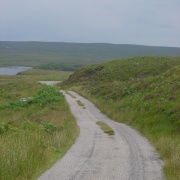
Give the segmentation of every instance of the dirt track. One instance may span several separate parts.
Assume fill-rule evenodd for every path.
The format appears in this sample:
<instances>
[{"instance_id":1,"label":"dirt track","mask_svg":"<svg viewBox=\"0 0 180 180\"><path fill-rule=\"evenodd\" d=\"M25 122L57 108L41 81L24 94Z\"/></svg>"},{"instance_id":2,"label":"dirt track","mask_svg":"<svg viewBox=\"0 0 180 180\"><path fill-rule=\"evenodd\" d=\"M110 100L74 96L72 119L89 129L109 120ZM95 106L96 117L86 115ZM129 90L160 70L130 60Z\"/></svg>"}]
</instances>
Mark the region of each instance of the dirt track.
<instances>
[{"instance_id":1,"label":"dirt track","mask_svg":"<svg viewBox=\"0 0 180 180\"><path fill-rule=\"evenodd\" d=\"M80 96L74 92L69 92L77 98L73 98L64 92L63 92L68 102L80 128L80 133L79 137L76 142L63 158L58 161L55 165L41 176L38 180L159 180L164 179L162 172L162 163L154 150L145 138L140 135L139 133L128 126L111 120L99 111L92 103ZM104 121L115 131L115 135L111 136L108 135L103 132L96 123L98 121ZM77 104L77 100L80 100L85 105L85 109Z\"/></svg>"}]
</instances>

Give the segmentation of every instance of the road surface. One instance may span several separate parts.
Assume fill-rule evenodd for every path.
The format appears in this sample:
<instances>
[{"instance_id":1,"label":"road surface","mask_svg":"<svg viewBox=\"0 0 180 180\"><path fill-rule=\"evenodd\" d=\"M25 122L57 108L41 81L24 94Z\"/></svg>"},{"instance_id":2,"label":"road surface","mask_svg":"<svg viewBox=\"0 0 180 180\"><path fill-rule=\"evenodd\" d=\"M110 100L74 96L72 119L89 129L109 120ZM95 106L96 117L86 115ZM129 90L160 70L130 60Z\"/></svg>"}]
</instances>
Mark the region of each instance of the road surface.
<instances>
[{"instance_id":1,"label":"road surface","mask_svg":"<svg viewBox=\"0 0 180 180\"><path fill-rule=\"evenodd\" d=\"M72 112L75 117L80 128L80 134L75 143L62 159L61 159L51 168L39 177L39 180L160 180L164 179L162 171L162 163L157 154L148 141L137 132L128 126L111 120L103 114L90 102L76 93L71 91L69 93L75 97L73 97L63 91L66 99L70 106ZM115 135L111 136L104 133L96 123L98 121L102 121L109 125L115 132ZM80 100L84 105L84 107L78 105L76 100Z\"/></svg>"}]
</instances>

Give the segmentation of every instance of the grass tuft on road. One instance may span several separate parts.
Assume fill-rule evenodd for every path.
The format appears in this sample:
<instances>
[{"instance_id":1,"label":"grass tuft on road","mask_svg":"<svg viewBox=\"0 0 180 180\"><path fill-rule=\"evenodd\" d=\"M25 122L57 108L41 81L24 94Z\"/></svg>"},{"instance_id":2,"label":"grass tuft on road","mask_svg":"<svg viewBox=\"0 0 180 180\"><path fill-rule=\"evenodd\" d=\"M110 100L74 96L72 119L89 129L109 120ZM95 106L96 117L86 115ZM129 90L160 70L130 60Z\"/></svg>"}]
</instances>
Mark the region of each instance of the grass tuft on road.
<instances>
[{"instance_id":1,"label":"grass tuft on road","mask_svg":"<svg viewBox=\"0 0 180 180\"><path fill-rule=\"evenodd\" d=\"M99 125L104 132L105 133L106 133L110 136L114 135L115 134L114 130L105 123L100 121L99 121L95 124Z\"/></svg>"},{"instance_id":2,"label":"grass tuft on road","mask_svg":"<svg viewBox=\"0 0 180 180\"><path fill-rule=\"evenodd\" d=\"M84 106L84 104L79 100L76 101L79 106Z\"/></svg>"},{"instance_id":3,"label":"grass tuft on road","mask_svg":"<svg viewBox=\"0 0 180 180\"><path fill-rule=\"evenodd\" d=\"M73 98L77 98L76 97L72 95L72 94L67 91L66 92L67 94Z\"/></svg>"}]
</instances>

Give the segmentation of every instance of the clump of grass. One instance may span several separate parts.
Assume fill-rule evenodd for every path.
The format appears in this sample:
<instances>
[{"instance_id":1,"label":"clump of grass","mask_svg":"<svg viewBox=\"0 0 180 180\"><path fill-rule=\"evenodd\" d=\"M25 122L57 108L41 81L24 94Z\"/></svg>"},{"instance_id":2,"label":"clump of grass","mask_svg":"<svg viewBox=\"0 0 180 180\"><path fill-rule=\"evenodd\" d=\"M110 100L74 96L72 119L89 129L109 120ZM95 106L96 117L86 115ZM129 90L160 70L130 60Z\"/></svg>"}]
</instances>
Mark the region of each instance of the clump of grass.
<instances>
[{"instance_id":1,"label":"clump of grass","mask_svg":"<svg viewBox=\"0 0 180 180\"><path fill-rule=\"evenodd\" d=\"M49 123L42 123L43 125L44 130L49 133L52 133L56 131L57 130L57 126L55 124Z\"/></svg>"},{"instance_id":2,"label":"clump of grass","mask_svg":"<svg viewBox=\"0 0 180 180\"><path fill-rule=\"evenodd\" d=\"M116 134L115 133L114 130L105 123L100 121L99 121L95 124L99 125L104 132L105 133L106 133L111 136L112 135Z\"/></svg>"},{"instance_id":3,"label":"clump of grass","mask_svg":"<svg viewBox=\"0 0 180 180\"><path fill-rule=\"evenodd\" d=\"M9 127L7 123L4 123L0 125L0 135L1 135L8 131Z\"/></svg>"},{"instance_id":4,"label":"clump of grass","mask_svg":"<svg viewBox=\"0 0 180 180\"><path fill-rule=\"evenodd\" d=\"M179 176L180 160L179 161L180 153L180 139L178 135L174 135L173 138L171 136L167 137L158 137L157 139L157 143L154 139L154 143L156 143L156 147L161 153L161 158L165 160L164 161L166 165L164 168L165 173L167 177L172 177L171 179L179 180Z\"/></svg>"},{"instance_id":5,"label":"clump of grass","mask_svg":"<svg viewBox=\"0 0 180 180\"><path fill-rule=\"evenodd\" d=\"M48 86L45 86L40 90L28 101L27 102L31 104L32 103L36 103L40 105L41 106L45 105L46 104L54 103L62 101L64 98L62 94L61 93L60 94L58 90L52 87Z\"/></svg>"},{"instance_id":6,"label":"clump of grass","mask_svg":"<svg viewBox=\"0 0 180 180\"><path fill-rule=\"evenodd\" d=\"M84 104L79 100L76 101L79 106L84 106Z\"/></svg>"}]
</instances>

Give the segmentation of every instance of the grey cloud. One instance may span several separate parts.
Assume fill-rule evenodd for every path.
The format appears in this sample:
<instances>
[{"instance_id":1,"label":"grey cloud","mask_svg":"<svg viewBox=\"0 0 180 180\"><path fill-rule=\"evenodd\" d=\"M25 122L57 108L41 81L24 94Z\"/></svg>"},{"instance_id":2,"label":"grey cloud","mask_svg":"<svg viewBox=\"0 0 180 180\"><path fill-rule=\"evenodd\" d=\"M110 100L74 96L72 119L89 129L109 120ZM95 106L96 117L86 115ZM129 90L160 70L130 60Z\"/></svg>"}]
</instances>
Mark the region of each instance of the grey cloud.
<instances>
[{"instance_id":1,"label":"grey cloud","mask_svg":"<svg viewBox=\"0 0 180 180\"><path fill-rule=\"evenodd\" d=\"M179 23L180 15L180 4L179 0L153 0L149 1L139 0L79 0L30 0L1 0L0 8L1 14L0 23L1 29L0 36L0 40L26 40L49 41L85 42L103 42L124 44L128 43L135 44L158 45L167 46L180 46L180 27Z\"/></svg>"}]
</instances>

